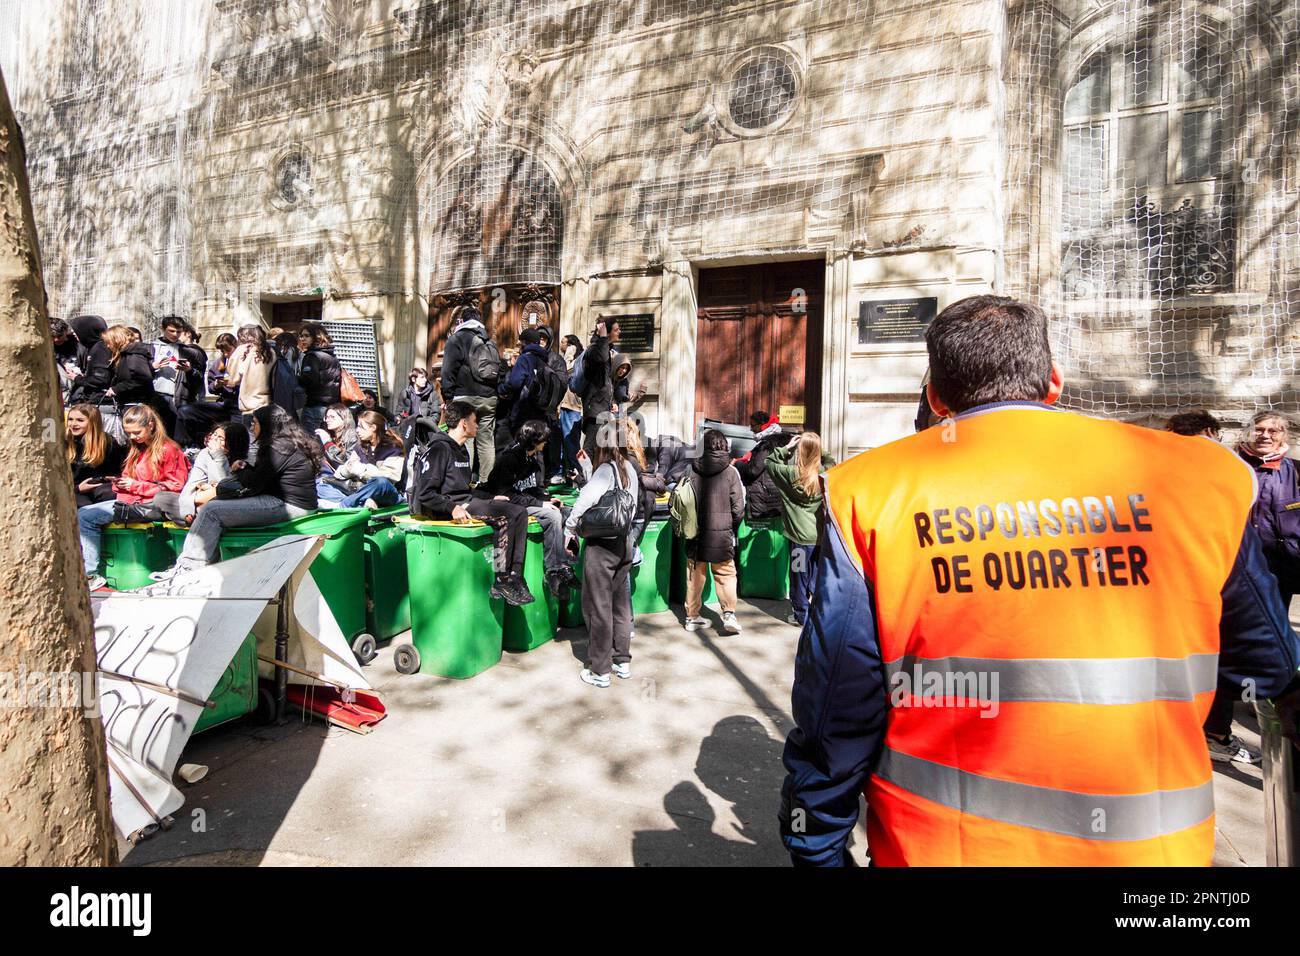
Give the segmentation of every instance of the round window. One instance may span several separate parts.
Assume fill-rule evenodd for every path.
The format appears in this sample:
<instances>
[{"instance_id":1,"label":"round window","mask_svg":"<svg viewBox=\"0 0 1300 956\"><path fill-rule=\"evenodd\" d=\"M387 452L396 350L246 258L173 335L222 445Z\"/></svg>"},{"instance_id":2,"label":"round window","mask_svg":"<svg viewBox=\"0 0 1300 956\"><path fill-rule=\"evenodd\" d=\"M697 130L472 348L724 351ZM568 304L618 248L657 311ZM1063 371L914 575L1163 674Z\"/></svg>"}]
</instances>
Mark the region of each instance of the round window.
<instances>
[{"instance_id":1,"label":"round window","mask_svg":"<svg viewBox=\"0 0 1300 956\"><path fill-rule=\"evenodd\" d=\"M788 62L781 57L767 52L744 62L733 75L728 100L731 119L740 128L746 130L762 130L780 122L792 112L798 90L797 77Z\"/></svg>"},{"instance_id":2,"label":"round window","mask_svg":"<svg viewBox=\"0 0 1300 956\"><path fill-rule=\"evenodd\" d=\"M311 160L305 152L292 152L278 164L275 175L275 189L280 200L289 205L295 205L309 197L312 191L311 178Z\"/></svg>"}]
</instances>

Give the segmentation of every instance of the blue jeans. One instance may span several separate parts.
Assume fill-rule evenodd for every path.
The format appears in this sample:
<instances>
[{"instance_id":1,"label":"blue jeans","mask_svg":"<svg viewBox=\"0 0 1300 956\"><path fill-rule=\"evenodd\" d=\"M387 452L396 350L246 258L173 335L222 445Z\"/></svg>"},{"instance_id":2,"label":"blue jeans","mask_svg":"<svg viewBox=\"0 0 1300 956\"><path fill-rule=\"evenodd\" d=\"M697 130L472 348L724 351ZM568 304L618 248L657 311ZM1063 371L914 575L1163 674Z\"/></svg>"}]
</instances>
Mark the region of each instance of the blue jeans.
<instances>
[{"instance_id":1,"label":"blue jeans","mask_svg":"<svg viewBox=\"0 0 1300 956\"><path fill-rule=\"evenodd\" d=\"M572 470L577 468L577 453L580 447L581 433L579 427L582 416L581 412L563 408L558 409L560 429L562 436L562 462L561 467L566 476Z\"/></svg>"},{"instance_id":2,"label":"blue jeans","mask_svg":"<svg viewBox=\"0 0 1300 956\"><path fill-rule=\"evenodd\" d=\"M104 502L99 502L78 508L78 525L85 572L88 576L97 572L100 560L100 547L103 527L113 522L115 499Z\"/></svg>"},{"instance_id":3,"label":"blue jeans","mask_svg":"<svg viewBox=\"0 0 1300 956\"><path fill-rule=\"evenodd\" d=\"M376 478L368 481L355 493L345 495L339 499L340 507L349 508L362 506L368 500L373 498L380 507L389 507L399 504L402 500L402 494L388 478Z\"/></svg>"},{"instance_id":4,"label":"blue jeans","mask_svg":"<svg viewBox=\"0 0 1300 956\"><path fill-rule=\"evenodd\" d=\"M801 626L805 622L815 581L815 567L813 563L813 555L816 545L799 545L790 543L790 569L789 574L790 596L793 615Z\"/></svg>"},{"instance_id":5,"label":"blue jeans","mask_svg":"<svg viewBox=\"0 0 1300 956\"><path fill-rule=\"evenodd\" d=\"M268 495L231 499L214 499L201 507L185 539L175 568L186 571L212 563L218 559L220 539L223 531L228 528L255 527L277 524L312 513Z\"/></svg>"}]
</instances>

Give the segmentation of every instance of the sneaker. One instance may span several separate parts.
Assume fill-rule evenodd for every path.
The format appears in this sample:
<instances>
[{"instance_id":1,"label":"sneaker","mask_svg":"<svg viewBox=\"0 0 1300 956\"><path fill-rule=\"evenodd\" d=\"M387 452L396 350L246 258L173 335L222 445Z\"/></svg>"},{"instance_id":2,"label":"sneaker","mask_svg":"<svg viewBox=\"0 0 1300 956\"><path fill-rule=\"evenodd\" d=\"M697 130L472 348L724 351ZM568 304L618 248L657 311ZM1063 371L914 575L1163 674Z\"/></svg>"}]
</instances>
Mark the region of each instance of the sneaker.
<instances>
[{"instance_id":1,"label":"sneaker","mask_svg":"<svg viewBox=\"0 0 1300 956\"><path fill-rule=\"evenodd\" d=\"M612 668L614 675L622 679L631 679L631 674L630 663L613 663Z\"/></svg>"},{"instance_id":2,"label":"sneaker","mask_svg":"<svg viewBox=\"0 0 1300 956\"><path fill-rule=\"evenodd\" d=\"M708 621L703 617L698 616L694 617L687 617L683 624L686 631L693 632L707 625Z\"/></svg>"},{"instance_id":3,"label":"sneaker","mask_svg":"<svg viewBox=\"0 0 1300 956\"><path fill-rule=\"evenodd\" d=\"M1212 761L1228 763L1236 762L1248 765L1255 765L1260 763L1262 759L1261 753L1245 744L1234 735L1229 735L1226 741L1222 742L1215 738L1207 735L1206 740L1210 756Z\"/></svg>"},{"instance_id":4,"label":"sneaker","mask_svg":"<svg viewBox=\"0 0 1300 956\"><path fill-rule=\"evenodd\" d=\"M599 688L608 688L610 685L610 678L608 674L604 675L599 675L592 673L589 669L585 668L580 672L580 679L586 683Z\"/></svg>"},{"instance_id":5,"label":"sneaker","mask_svg":"<svg viewBox=\"0 0 1300 956\"><path fill-rule=\"evenodd\" d=\"M148 576L151 581L157 583L164 583L168 582L180 572L178 568L173 567L161 571L151 572Z\"/></svg>"},{"instance_id":6,"label":"sneaker","mask_svg":"<svg viewBox=\"0 0 1300 956\"><path fill-rule=\"evenodd\" d=\"M494 600L506 600L508 580L508 576L503 574L498 574L494 579L489 592L490 598Z\"/></svg>"},{"instance_id":7,"label":"sneaker","mask_svg":"<svg viewBox=\"0 0 1300 956\"><path fill-rule=\"evenodd\" d=\"M731 634L738 634L742 632L742 627L734 612L724 612L722 616L722 626L724 631Z\"/></svg>"},{"instance_id":8,"label":"sneaker","mask_svg":"<svg viewBox=\"0 0 1300 956\"><path fill-rule=\"evenodd\" d=\"M561 597L566 583L562 572L558 569L552 569L545 572L544 577L544 581L546 589L556 596Z\"/></svg>"},{"instance_id":9,"label":"sneaker","mask_svg":"<svg viewBox=\"0 0 1300 956\"><path fill-rule=\"evenodd\" d=\"M566 565L562 570L565 576L565 582L567 586L574 590L580 590L582 585L580 576L576 572L574 568Z\"/></svg>"},{"instance_id":10,"label":"sneaker","mask_svg":"<svg viewBox=\"0 0 1300 956\"><path fill-rule=\"evenodd\" d=\"M103 576L96 574L88 574L86 578L87 587L89 591L93 592L107 587L107 581Z\"/></svg>"},{"instance_id":11,"label":"sneaker","mask_svg":"<svg viewBox=\"0 0 1300 956\"><path fill-rule=\"evenodd\" d=\"M381 506L379 504L374 498L368 498L364 503L364 508L371 510L379 510Z\"/></svg>"},{"instance_id":12,"label":"sneaker","mask_svg":"<svg viewBox=\"0 0 1300 956\"><path fill-rule=\"evenodd\" d=\"M536 600L521 576L512 575L505 580L503 588L506 602L514 606L520 606L530 604Z\"/></svg>"}]
</instances>

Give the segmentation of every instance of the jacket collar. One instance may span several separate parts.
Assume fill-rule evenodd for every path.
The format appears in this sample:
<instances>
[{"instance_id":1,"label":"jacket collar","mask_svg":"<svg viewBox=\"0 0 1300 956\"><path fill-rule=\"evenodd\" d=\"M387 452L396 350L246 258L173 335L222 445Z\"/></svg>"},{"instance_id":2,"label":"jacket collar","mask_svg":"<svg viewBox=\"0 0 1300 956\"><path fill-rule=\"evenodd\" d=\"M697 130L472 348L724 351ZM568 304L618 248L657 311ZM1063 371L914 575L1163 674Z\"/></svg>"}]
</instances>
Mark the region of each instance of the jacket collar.
<instances>
[{"instance_id":1,"label":"jacket collar","mask_svg":"<svg viewBox=\"0 0 1300 956\"><path fill-rule=\"evenodd\" d=\"M969 408L953 417L957 420L961 420L1011 408L1030 409L1053 412L1062 412L1060 408L1043 402L1033 401L1003 401L983 404Z\"/></svg>"}]
</instances>

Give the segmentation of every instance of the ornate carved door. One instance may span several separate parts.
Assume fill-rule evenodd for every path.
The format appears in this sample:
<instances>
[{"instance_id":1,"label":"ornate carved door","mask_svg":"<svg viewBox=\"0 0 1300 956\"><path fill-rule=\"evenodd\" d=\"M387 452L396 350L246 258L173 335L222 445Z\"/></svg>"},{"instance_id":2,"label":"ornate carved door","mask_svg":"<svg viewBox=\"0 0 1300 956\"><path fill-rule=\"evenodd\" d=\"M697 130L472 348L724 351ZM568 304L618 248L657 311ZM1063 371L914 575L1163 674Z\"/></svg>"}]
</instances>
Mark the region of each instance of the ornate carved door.
<instances>
[{"instance_id":1,"label":"ornate carved door","mask_svg":"<svg viewBox=\"0 0 1300 956\"><path fill-rule=\"evenodd\" d=\"M746 425L751 413L761 409L776 415L783 408L802 409L804 422L793 421L798 415L785 415L784 424L801 424L812 431L819 427L823 292L825 264L821 259L701 270L699 277L696 384L696 425L705 418Z\"/></svg>"},{"instance_id":2,"label":"ornate carved door","mask_svg":"<svg viewBox=\"0 0 1300 956\"><path fill-rule=\"evenodd\" d=\"M426 354L431 367L438 365L448 337L453 327L456 310L463 304L474 304L483 316L486 327L503 354L509 349L519 349L519 333L529 324L548 325L558 340L559 306L559 286L535 285L499 286L434 296L431 303Z\"/></svg>"}]
</instances>

